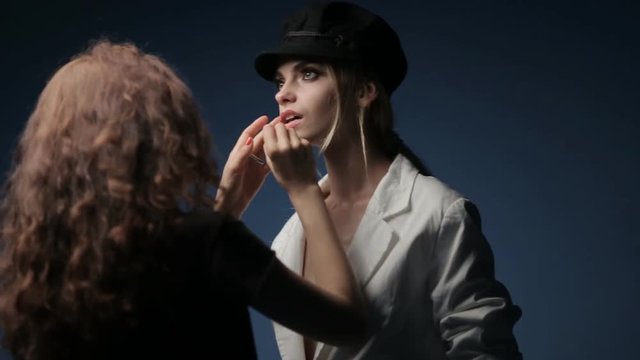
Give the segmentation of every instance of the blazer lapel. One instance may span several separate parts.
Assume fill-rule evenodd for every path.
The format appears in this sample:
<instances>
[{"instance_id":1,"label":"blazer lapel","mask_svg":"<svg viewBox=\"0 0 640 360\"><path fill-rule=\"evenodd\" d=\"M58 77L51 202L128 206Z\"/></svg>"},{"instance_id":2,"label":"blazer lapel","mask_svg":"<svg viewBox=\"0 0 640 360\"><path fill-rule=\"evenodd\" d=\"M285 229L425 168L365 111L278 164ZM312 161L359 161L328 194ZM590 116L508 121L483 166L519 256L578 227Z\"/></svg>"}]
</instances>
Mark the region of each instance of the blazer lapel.
<instances>
[{"instance_id":1,"label":"blazer lapel","mask_svg":"<svg viewBox=\"0 0 640 360\"><path fill-rule=\"evenodd\" d=\"M367 208L350 246L347 251L347 255L350 261L353 270L363 289L366 286L371 278L382 263L397 241L397 236L389 224L385 221L381 215L379 207L374 203L370 203Z\"/></svg>"},{"instance_id":2,"label":"blazer lapel","mask_svg":"<svg viewBox=\"0 0 640 360\"><path fill-rule=\"evenodd\" d=\"M281 231L274 240L271 247L275 252L279 260L290 269L301 276L302 272L304 249L304 234L302 225L297 214L294 214L287 222Z\"/></svg>"},{"instance_id":3,"label":"blazer lapel","mask_svg":"<svg viewBox=\"0 0 640 360\"><path fill-rule=\"evenodd\" d=\"M375 203L370 203L356 232L352 242L347 252L348 257L355 275L360 284L362 289L364 289L378 269L384 262L384 261L397 242L398 236L389 225L380 215L379 208ZM332 346L322 343L318 343L316 348L315 357L316 360L322 360L329 359L336 348Z\"/></svg>"},{"instance_id":4,"label":"blazer lapel","mask_svg":"<svg viewBox=\"0 0 640 360\"><path fill-rule=\"evenodd\" d=\"M390 166L388 171L378 185L369 203L352 241L351 245L347 251L353 269L363 288L367 285L377 270L384 262L399 239L398 233L388 221L395 216L410 208L410 198L417 171L403 155L398 155Z\"/></svg>"},{"instance_id":5,"label":"blazer lapel","mask_svg":"<svg viewBox=\"0 0 640 360\"><path fill-rule=\"evenodd\" d=\"M418 172L408 160L399 154L391 165L387 173L380 182L369 203L348 250L347 254L356 277L364 289L388 257L392 250L399 240L398 232L389 224L392 218L410 209L410 198ZM316 360L324 360L330 358L337 348L322 343L318 343L315 354Z\"/></svg>"}]
</instances>

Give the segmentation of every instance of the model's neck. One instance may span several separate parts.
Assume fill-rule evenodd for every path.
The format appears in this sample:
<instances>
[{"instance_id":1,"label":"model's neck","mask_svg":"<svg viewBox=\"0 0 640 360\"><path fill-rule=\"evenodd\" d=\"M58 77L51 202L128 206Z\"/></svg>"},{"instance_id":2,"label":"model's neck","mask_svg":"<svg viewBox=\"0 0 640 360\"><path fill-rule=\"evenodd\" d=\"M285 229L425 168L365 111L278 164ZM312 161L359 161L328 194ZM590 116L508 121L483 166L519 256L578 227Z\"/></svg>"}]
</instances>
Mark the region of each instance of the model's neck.
<instances>
[{"instance_id":1,"label":"model's neck","mask_svg":"<svg viewBox=\"0 0 640 360\"><path fill-rule=\"evenodd\" d=\"M368 198L372 195L381 179L386 173L392 161L383 156L380 152L372 151L367 151L367 160L365 168L364 154L359 143L348 142L348 143L328 147L324 153L325 164L328 175L327 184L330 195L334 200L347 201L353 201L364 197Z\"/></svg>"}]
</instances>

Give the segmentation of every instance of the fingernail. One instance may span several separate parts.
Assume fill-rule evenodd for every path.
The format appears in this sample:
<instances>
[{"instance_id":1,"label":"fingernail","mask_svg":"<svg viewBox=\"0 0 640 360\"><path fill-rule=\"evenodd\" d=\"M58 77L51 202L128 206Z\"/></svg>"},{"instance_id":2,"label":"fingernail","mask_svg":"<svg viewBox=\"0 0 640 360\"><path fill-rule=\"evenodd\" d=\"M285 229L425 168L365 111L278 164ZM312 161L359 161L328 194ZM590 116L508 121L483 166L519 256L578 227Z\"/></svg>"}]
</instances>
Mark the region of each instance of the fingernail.
<instances>
[{"instance_id":1,"label":"fingernail","mask_svg":"<svg viewBox=\"0 0 640 360\"><path fill-rule=\"evenodd\" d=\"M248 145L252 144L253 140L253 138L252 137L248 137L246 141L245 145Z\"/></svg>"}]
</instances>

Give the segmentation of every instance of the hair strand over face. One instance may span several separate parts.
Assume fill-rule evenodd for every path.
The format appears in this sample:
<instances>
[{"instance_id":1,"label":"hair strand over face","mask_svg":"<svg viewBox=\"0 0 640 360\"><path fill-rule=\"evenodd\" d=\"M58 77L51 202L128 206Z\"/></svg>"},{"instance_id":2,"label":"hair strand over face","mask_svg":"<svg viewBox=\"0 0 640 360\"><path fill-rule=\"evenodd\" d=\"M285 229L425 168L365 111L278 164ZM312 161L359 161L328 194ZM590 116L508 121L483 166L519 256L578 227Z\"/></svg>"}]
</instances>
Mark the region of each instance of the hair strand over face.
<instances>
[{"instance_id":1,"label":"hair strand over face","mask_svg":"<svg viewBox=\"0 0 640 360\"><path fill-rule=\"evenodd\" d=\"M342 122L347 121L355 121L357 125L363 157L364 170L367 170L367 152L374 152L382 155L390 160L394 159L396 155L401 154L407 158L423 175L428 176L432 174L418 156L406 145L395 131L393 110L389 96L380 82L374 74L366 74L353 67L343 64L328 64L330 74L337 84L336 97L336 115L331 128L321 146L321 151L325 150L338 134L338 128L349 125ZM376 87L377 97L366 107L359 106L358 101L361 92L366 88L368 83L372 83Z\"/></svg>"}]
</instances>

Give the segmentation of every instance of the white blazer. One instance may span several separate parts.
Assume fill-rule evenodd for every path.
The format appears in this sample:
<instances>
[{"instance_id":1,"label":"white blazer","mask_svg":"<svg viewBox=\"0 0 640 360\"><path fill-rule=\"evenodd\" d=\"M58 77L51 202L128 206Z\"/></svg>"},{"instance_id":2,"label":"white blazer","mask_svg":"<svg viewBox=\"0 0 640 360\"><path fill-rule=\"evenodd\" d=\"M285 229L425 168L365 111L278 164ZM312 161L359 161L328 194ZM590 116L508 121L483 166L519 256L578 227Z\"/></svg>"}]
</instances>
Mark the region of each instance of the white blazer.
<instances>
[{"instance_id":1,"label":"white blazer","mask_svg":"<svg viewBox=\"0 0 640 360\"><path fill-rule=\"evenodd\" d=\"M480 230L480 218L475 206L435 178L422 176L404 156L398 155L379 184L367 207L347 253L353 269L367 299L370 318L370 337L363 346L335 348L318 342L315 359L521 359L511 328L520 316L520 309L512 304L507 289L495 280L492 253ZM280 260L298 274L302 273L304 234L298 216L293 214L271 245ZM283 360L301 360L305 358L302 336L274 322L276 339Z\"/></svg>"}]
</instances>

